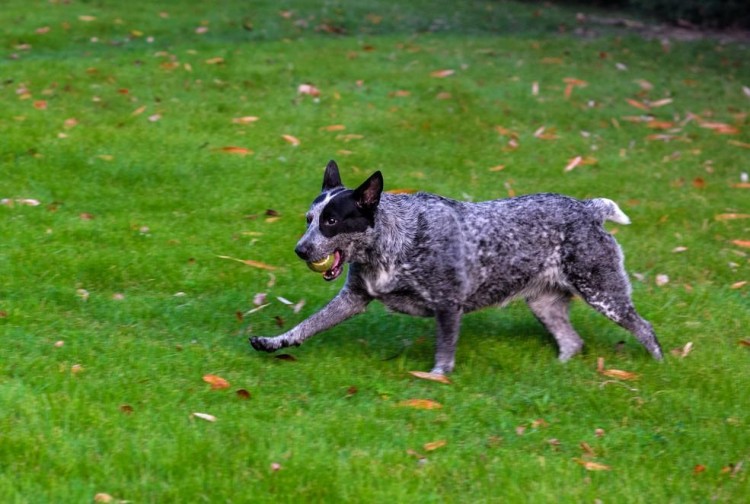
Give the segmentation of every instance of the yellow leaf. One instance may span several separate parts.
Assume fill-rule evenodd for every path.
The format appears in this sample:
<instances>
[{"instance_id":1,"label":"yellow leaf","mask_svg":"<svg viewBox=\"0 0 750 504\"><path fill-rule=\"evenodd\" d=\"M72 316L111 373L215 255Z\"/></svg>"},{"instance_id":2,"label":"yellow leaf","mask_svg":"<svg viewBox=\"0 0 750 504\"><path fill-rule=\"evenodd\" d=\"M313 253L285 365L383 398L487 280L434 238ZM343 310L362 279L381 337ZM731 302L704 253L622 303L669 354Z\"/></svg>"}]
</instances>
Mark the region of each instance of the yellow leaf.
<instances>
[{"instance_id":1,"label":"yellow leaf","mask_svg":"<svg viewBox=\"0 0 750 504\"><path fill-rule=\"evenodd\" d=\"M141 106L133 111L131 115L134 116L140 115L141 114L145 111L147 107L145 106Z\"/></svg>"},{"instance_id":2,"label":"yellow leaf","mask_svg":"<svg viewBox=\"0 0 750 504\"><path fill-rule=\"evenodd\" d=\"M743 287L748 284L748 281L739 281L734 283L729 287L732 289L739 289Z\"/></svg>"},{"instance_id":3,"label":"yellow leaf","mask_svg":"<svg viewBox=\"0 0 750 504\"><path fill-rule=\"evenodd\" d=\"M429 410L442 408L442 404L432 400L426 399L408 399L410 400L405 400L398 403L398 406L403 407L408 407L418 409L424 409Z\"/></svg>"},{"instance_id":4,"label":"yellow leaf","mask_svg":"<svg viewBox=\"0 0 750 504\"><path fill-rule=\"evenodd\" d=\"M203 381L211 385L211 389L216 390L225 389L230 387L230 383L225 379L215 375L209 374L203 376Z\"/></svg>"},{"instance_id":5,"label":"yellow leaf","mask_svg":"<svg viewBox=\"0 0 750 504\"><path fill-rule=\"evenodd\" d=\"M423 449L426 451L433 451L443 447L447 445L447 441L443 440L437 440L439 441L430 442L423 445Z\"/></svg>"},{"instance_id":6,"label":"yellow leaf","mask_svg":"<svg viewBox=\"0 0 750 504\"><path fill-rule=\"evenodd\" d=\"M338 131L342 131L346 129L346 125L337 124L335 125L331 125L321 128L322 130L330 132Z\"/></svg>"},{"instance_id":7,"label":"yellow leaf","mask_svg":"<svg viewBox=\"0 0 750 504\"><path fill-rule=\"evenodd\" d=\"M417 371L408 371L414 377L426 380L439 382L445 384L451 384L451 381L445 376L441 374L432 373Z\"/></svg>"},{"instance_id":8,"label":"yellow leaf","mask_svg":"<svg viewBox=\"0 0 750 504\"><path fill-rule=\"evenodd\" d=\"M600 357L597 360L597 372L605 376L606 376L622 380L636 380L640 376L635 373L630 372L616 369L604 369L604 358Z\"/></svg>"},{"instance_id":9,"label":"yellow leaf","mask_svg":"<svg viewBox=\"0 0 750 504\"><path fill-rule=\"evenodd\" d=\"M81 21L86 22L91 22L97 19L96 18L95 16L87 15L81 15L77 18Z\"/></svg>"}]
</instances>

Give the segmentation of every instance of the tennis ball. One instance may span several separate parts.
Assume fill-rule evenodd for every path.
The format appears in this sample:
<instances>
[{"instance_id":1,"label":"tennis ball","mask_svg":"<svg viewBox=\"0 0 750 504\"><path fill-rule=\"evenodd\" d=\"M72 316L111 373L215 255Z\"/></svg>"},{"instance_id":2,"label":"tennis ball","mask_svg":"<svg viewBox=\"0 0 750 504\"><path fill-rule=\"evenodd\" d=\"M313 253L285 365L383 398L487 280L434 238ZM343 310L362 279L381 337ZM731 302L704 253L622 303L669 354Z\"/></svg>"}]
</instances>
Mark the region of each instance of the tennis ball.
<instances>
[{"instance_id":1,"label":"tennis ball","mask_svg":"<svg viewBox=\"0 0 750 504\"><path fill-rule=\"evenodd\" d=\"M335 259L334 254L332 254L318 261L308 262L307 265L310 269L316 272L322 273L328 270L333 266Z\"/></svg>"}]
</instances>

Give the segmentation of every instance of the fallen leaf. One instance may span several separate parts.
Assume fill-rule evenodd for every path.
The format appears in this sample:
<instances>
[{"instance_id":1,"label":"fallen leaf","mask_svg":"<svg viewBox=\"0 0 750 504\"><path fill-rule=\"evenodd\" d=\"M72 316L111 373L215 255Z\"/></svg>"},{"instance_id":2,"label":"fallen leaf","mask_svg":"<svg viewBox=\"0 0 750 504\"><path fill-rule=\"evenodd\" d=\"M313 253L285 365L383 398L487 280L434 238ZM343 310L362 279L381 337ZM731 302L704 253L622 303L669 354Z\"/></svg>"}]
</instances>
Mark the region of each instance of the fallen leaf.
<instances>
[{"instance_id":1,"label":"fallen leaf","mask_svg":"<svg viewBox=\"0 0 750 504\"><path fill-rule=\"evenodd\" d=\"M282 468L281 464L274 462L272 462L270 467L272 471L276 472L282 469Z\"/></svg>"},{"instance_id":2,"label":"fallen leaf","mask_svg":"<svg viewBox=\"0 0 750 504\"><path fill-rule=\"evenodd\" d=\"M715 215L715 219L719 221L730 220L743 219L750 218L750 214L732 213L726 213L722 214Z\"/></svg>"},{"instance_id":3,"label":"fallen leaf","mask_svg":"<svg viewBox=\"0 0 750 504\"><path fill-rule=\"evenodd\" d=\"M48 106L47 102L44 100L38 100L33 102L33 107L38 110L45 110L49 107Z\"/></svg>"},{"instance_id":4,"label":"fallen leaf","mask_svg":"<svg viewBox=\"0 0 750 504\"><path fill-rule=\"evenodd\" d=\"M444 70L439 70L431 72L429 76L436 78L445 78L455 74L455 70L449 69L442 69Z\"/></svg>"},{"instance_id":5,"label":"fallen leaf","mask_svg":"<svg viewBox=\"0 0 750 504\"><path fill-rule=\"evenodd\" d=\"M688 342L682 347L677 348L673 349L671 353L677 357L684 358L691 352L693 347L693 343L692 342Z\"/></svg>"},{"instance_id":6,"label":"fallen leaf","mask_svg":"<svg viewBox=\"0 0 750 504\"><path fill-rule=\"evenodd\" d=\"M731 243L737 246L745 248L750 248L750 240L733 240Z\"/></svg>"},{"instance_id":7,"label":"fallen leaf","mask_svg":"<svg viewBox=\"0 0 750 504\"><path fill-rule=\"evenodd\" d=\"M573 170L575 168L580 165L583 159L582 156L577 156L573 158L572 158L564 168L564 172L568 172Z\"/></svg>"},{"instance_id":8,"label":"fallen leaf","mask_svg":"<svg viewBox=\"0 0 750 504\"><path fill-rule=\"evenodd\" d=\"M572 459L577 463L582 466L589 471L607 471L611 470L611 466L591 461L589 461L577 458Z\"/></svg>"},{"instance_id":9,"label":"fallen leaf","mask_svg":"<svg viewBox=\"0 0 750 504\"><path fill-rule=\"evenodd\" d=\"M390 95L388 96L395 97L400 97L402 98L411 96L411 92L406 90L398 90L388 94Z\"/></svg>"},{"instance_id":10,"label":"fallen leaf","mask_svg":"<svg viewBox=\"0 0 750 504\"><path fill-rule=\"evenodd\" d=\"M295 147L300 145L300 140L292 135L285 134L281 136L285 141L289 143L293 146Z\"/></svg>"},{"instance_id":11,"label":"fallen leaf","mask_svg":"<svg viewBox=\"0 0 750 504\"><path fill-rule=\"evenodd\" d=\"M206 64L212 65L223 64L224 62L224 58L220 57L213 57L215 58L210 58L206 60L205 61Z\"/></svg>"},{"instance_id":12,"label":"fallen leaf","mask_svg":"<svg viewBox=\"0 0 750 504\"><path fill-rule=\"evenodd\" d=\"M124 414L128 415L132 414L134 410L132 406L128 404L123 404L119 406L119 410Z\"/></svg>"},{"instance_id":13,"label":"fallen leaf","mask_svg":"<svg viewBox=\"0 0 750 504\"><path fill-rule=\"evenodd\" d=\"M650 107L644 103L631 99L626 99L626 102L630 105L640 110L649 111Z\"/></svg>"},{"instance_id":14,"label":"fallen leaf","mask_svg":"<svg viewBox=\"0 0 750 504\"><path fill-rule=\"evenodd\" d=\"M218 258L226 259L231 260L242 263L255 268L267 270L274 271L279 268L274 266L258 261L247 259L248 260L239 259L228 256L219 255Z\"/></svg>"},{"instance_id":15,"label":"fallen leaf","mask_svg":"<svg viewBox=\"0 0 750 504\"><path fill-rule=\"evenodd\" d=\"M161 118L162 116L159 114L153 114L148 117L148 120L151 122L158 122Z\"/></svg>"},{"instance_id":16,"label":"fallen leaf","mask_svg":"<svg viewBox=\"0 0 750 504\"><path fill-rule=\"evenodd\" d=\"M747 149L750 149L750 143L742 142L734 140L728 140L728 144L732 145Z\"/></svg>"},{"instance_id":17,"label":"fallen leaf","mask_svg":"<svg viewBox=\"0 0 750 504\"><path fill-rule=\"evenodd\" d=\"M321 128L321 130L327 131L329 132L342 131L346 129L346 125L336 124L335 125L331 125Z\"/></svg>"},{"instance_id":18,"label":"fallen leaf","mask_svg":"<svg viewBox=\"0 0 750 504\"><path fill-rule=\"evenodd\" d=\"M74 364L73 366L72 364L70 371L74 374L78 374L84 371L84 367L80 364Z\"/></svg>"},{"instance_id":19,"label":"fallen leaf","mask_svg":"<svg viewBox=\"0 0 750 504\"><path fill-rule=\"evenodd\" d=\"M630 372L616 369L604 369L604 358L600 356L597 360L597 372L603 375L621 380L636 380L640 376L635 373Z\"/></svg>"},{"instance_id":20,"label":"fallen leaf","mask_svg":"<svg viewBox=\"0 0 750 504\"><path fill-rule=\"evenodd\" d=\"M750 189L750 182L739 182L741 183L736 183L732 185L733 188Z\"/></svg>"},{"instance_id":21,"label":"fallen leaf","mask_svg":"<svg viewBox=\"0 0 750 504\"><path fill-rule=\"evenodd\" d=\"M195 412L191 414L192 417L199 418L206 421L210 422L214 422L218 419L216 417L210 414L204 413Z\"/></svg>"},{"instance_id":22,"label":"fallen leaf","mask_svg":"<svg viewBox=\"0 0 750 504\"><path fill-rule=\"evenodd\" d=\"M706 471L706 467L704 465L700 464L699 464L695 466L694 465L693 472L694 474L698 474Z\"/></svg>"},{"instance_id":23,"label":"fallen leaf","mask_svg":"<svg viewBox=\"0 0 750 504\"><path fill-rule=\"evenodd\" d=\"M684 252L688 250L688 248L683 246L679 246L672 249L672 253L680 253Z\"/></svg>"},{"instance_id":24,"label":"fallen leaf","mask_svg":"<svg viewBox=\"0 0 750 504\"><path fill-rule=\"evenodd\" d=\"M250 124L255 122L259 120L259 117L255 116L246 116L242 117L233 118L231 123L238 124Z\"/></svg>"},{"instance_id":25,"label":"fallen leaf","mask_svg":"<svg viewBox=\"0 0 750 504\"><path fill-rule=\"evenodd\" d=\"M203 381L210 384L212 390L216 390L225 389L230 387L230 383L226 380L216 375L208 374L203 376Z\"/></svg>"},{"instance_id":26,"label":"fallen leaf","mask_svg":"<svg viewBox=\"0 0 750 504\"><path fill-rule=\"evenodd\" d=\"M742 339L744 340L739 340L738 343L740 346L749 347L750 347L750 339Z\"/></svg>"},{"instance_id":27,"label":"fallen leaf","mask_svg":"<svg viewBox=\"0 0 750 504\"><path fill-rule=\"evenodd\" d=\"M734 283L729 287L732 289L739 289L745 286L750 282L747 281L739 281Z\"/></svg>"},{"instance_id":28,"label":"fallen leaf","mask_svg":"<svg viewBox=\"0 0 750 504\"><path fill-rule=\"evenodd\" d=\"M433 442L425 443L422 448L426 451L433 451L443 447L447 445L447 441L443 440L439 440Z\"/></svg>"},{"instance_id":29,"label":"fallen leaf","mask_svg":"<svg viewBox=\"0 0 750 504\"><path fill-rule=\"evenodd\" d=\"M655 279L655 282L657 286L664 286L668 284L670 280L667 274L658 274Z\"/></svg>"},{"instance_id":30,"label":"fallen leaf","mask_svg":"<svg viewBox=\"0 0 750 504\"><path fill-rule=\"evenodd\" d=\"M507 165L498 165L494 167L488 169L488 171L495 172L503 170L506 166Z\"/></svg>"},{"instance_id":31,"label":"fallen leaf","mask_svg":"<svg viewBox=\"0 0 750 504\"><path fill-rule=\"evenodd\" d=\"M423 409L427 410L438 409L442 408L442 404L432 400L426 399L410 399L408 400L400 401L397 405L401 407L408 407L418 409Z\"/></svg>"},{"instance_id":32,"label":"fallen leaf","mask_svg":"<svg viewBox=\"0 0 750 504\"><path fill-rule=\"evenodd\" d=\"M240 389L236 391L236 393L237 397L243 400L248 400L252 397L251 396L250 392L245 389Z\"/></svg>"},{"instance_id":33,"label":"fallen leaf","mask_svg":"<svg viewBox=\"0 0 750 504\"><path fill-rule=\"evenodd\" d=\"M252 150L247 148L235 146L227 146L219 148L219 150L226 153L233 154L241 155L245 156L246 155L251 155L255 153Z\"/></svg>"},{"instance_id":34,"label":"fallen leaf","mask_svg":"<svg viewBox=\"0 0 750 504\"><path fill-rule=\"evenodd\" d=\"M592 447L587 443L586 442L582 442L579 444L580 448L584 451L584 454L592 457L596 456L596 454Z\"/></svg>"},{"instance_id":35,"label":"fallen leaf","mask_svg":"<svg viewBox=\"0 0 750 504\"><path fill-rule=\"evenodd\" d=\"M653 108L656 108L664 106L672 103L674 101L670 98L666 98L664 99L658 100L653 102L649 102L649 106Z\"/></svg>"},{"instance_id":36,"label":"fallen leaf","mask_svg":"<svg viewBox=\"0 0 750 504\"><path fill-rule=\"evenodd\" d=\"M703 122L699 125L704 128L710 129L715 132L719 134L737 134L740 132L738 128L724 123L714 122Z\"/></svg>"},{"instance_id":37,"label":"fallen leaf","mask_svg":"<svg viewBox=\"0 0 750 504\"><path fill-rule=\"evenodd\" d=\"M420 379L438 382L445 384L451 384L451 381L445 376L441 374L431 373L419 371L409 371L409 375L410 374L415 377Z\"/></svg>"},{"instance_id":38,"label":"fallen leaf","mask_svg":"<svg viewBox=\"0 0 750 504\"><path fill-rule=\"evenodd\" d=\"M655 129L670 129L675 127L675 123L669 121L649 120L646 124L648 128Z\"/></svg>"},{"instance_id":39,"label":"fallen leaf","mask_svg":"<svg viewBox=\"0 0 750 504\"><path fill-rule=\"evenodd\" d=\"M85 22L91 22L96 20L96 18L95 16L87 15L79 15L78 18L80 21Z\"/></svg>"},{"instance_id":40,"label":"fallen leaf","mask_svg":"<svg viewBox=\"0 0 750 504\"><path fill-rule=\"evenodd\" d=\"M114 502L114 497L108 494L104 493L97 493L94 497L94 502L99 503L110 503Z\"/></svg>"},{"instance_id":41,"label":"fallen leaf","mask_svg":"<svg viewBox=\"0 0 750 504\"><path fill-rule=\"evenodd\" d=\"M303 95L308 95L314 97L319 97L321 93L319 89L312 85L308 84L299 85L297 90L298 94Z\"/></svg>"},{"instance_id":42,"label":"fallen leaf","mask_svg":"<svg viewBox=\"0 0 750 504\"><path fill-rule=\"evenodd\" d=\"M145 106L141 106L133 111L131 114L132 116L136 116L141 114L145 111L147 107Z\"/></svg>"}]
</instances>

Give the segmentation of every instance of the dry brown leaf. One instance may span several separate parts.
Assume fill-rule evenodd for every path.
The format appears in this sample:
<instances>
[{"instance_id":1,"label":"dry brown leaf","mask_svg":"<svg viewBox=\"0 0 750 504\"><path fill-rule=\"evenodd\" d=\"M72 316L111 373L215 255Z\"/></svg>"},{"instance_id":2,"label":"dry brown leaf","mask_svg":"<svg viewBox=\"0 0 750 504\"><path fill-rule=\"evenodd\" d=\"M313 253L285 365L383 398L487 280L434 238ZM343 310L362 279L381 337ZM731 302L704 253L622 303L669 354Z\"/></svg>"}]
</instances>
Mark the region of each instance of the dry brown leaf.
<instances>
[{"instance_id":1,"label":"dry brown leaf","mask_svg":"<svg viewBox=\"0 0 750 504\"><path fill-rule=\"evenodd\" d=\"M134 110L131 114L132 116L136 116L141 114L145 111L147 107L144 105Z\"/></svg>"},{"instance_id":2,"label":"dry brown leaf","mask_svg":"<svg viewBox=\"0 0 750 504\"><path fill-rule=\"evenodd\" d=\"M725 123L713 122L703 122L699 125L704 128L710 129L715 132L719 134L739 134L740 130L735 127Z\"/></svg>"},{"instance_id":3,"label":"dry brown leaf","mask_svg":"<svg viewBox=\"0 0 750 504\"><path fill-rule=\"evenodd\" d=\"M237 397L243 400L248 400L252 397L249 391L245 389L238 389L236 392Z\"/></svg>"},{"instance_id":4,"label":"dry brown leaf","mask_svg":"<svg viewBox=\"0 0 750 504\"><path fill-rule=\"evenodd\" d=\"M732 220L741 219L745 219L750 218L750 214L732 213L725 213L723 214L719 214L715 216L715 219L719 221Z\"/></svg>"},{"instance_id":5,"label":"dry brown leaf","mask_svg":"<svg viewBox=\"0 0 750 504\"><path fill-rule=\"evenodd\" d=\"M640 377L635 373L630 372L616 369L605 369L604 364L604 358L600 356L597 360L597 372L605 376L621 380L635 380Z\"/></svg>"},{"instance_id":6,"label":"dry brown leaf","mask_svg":"<svg viewBox=\"0 0 750 504\"><path fill-rule=\"evenodd\" d=\"M331 125L321 128L322 130L332 132L338 131L342 131L346 129L346 126L341 124L334 124L336 125Z\"/></svg>"},{"instance_id":7,"label":"dry brown leaf","mask_svg":"<svg viewBox=\"0 0 750 504\"><path fill-rule=\"evenodd\" d=\"M243 147L231 146L220 147L219 151L226 153L246 156L247 155L252 155L254 152L250 149Z\"/></svg>"},{"instance_id":8,"label":"dry brown leaf","mask_svg":"<svg viewBox=\"0 0 750 504\"><path fill-rule=\"evenodd\" d=\"M651 110L649 106L643 103L636 100L630 99L626 99L626 102L630 105L634 107L639 109L640 110L647 111Z\"/></svg>"},{"instance_id":9,"label":"dry brown leaf","mask_svg":"<svg viewBox=\"0 0 750 504\"><path fill-rule=\"evenodd\" d=\"M425 399L410 399L406 400L400 401L397 405L401 407L406 407L418 409L432 410L433 409L441 409L443 405L433 400Z\"/></svg>"},{"instance_id":10,"label":"dry brown leaf","mask_svg":"<svg viewBox=\"0 0 750 504\"><path fill-rule=\"evenodd\" d=\"M582 163L583 159L582 156L577 156L573 158L572 158L564 168L564 172L568 172L571 171Z\"/></svg>"},{"instance_id":11,"label":"dry brown leaf","mask_svg":"<svg viewBox=\"0 0 750 504\"><path fill-rule=\"evenodd\" d=\"M503 171L501 170L505 169L506 165L497 165L497 166L487 169L492 172Z\"/></svg>"},{"instance_id":12,"label":"dry brown leaf","mask_svg":"<svg viewBox=\"0 0 750 504\"><path fill-rule=\"evenodd\" d=\"M732 188L739 188L746 189L750 189L750 182L740 182L742 183L737 183L732 185Z\"/></svg>"},{"instance_id":13,"label":"dry brown leaf","mask_svg":"<svg viewBox=\"0 0 750 504\"><path fill-rule=\"evenodd\" d=\"M234 118L232 119L232 123L237 124L250 124L255 122L259 120L259 117L255 116L242 116L244 117L240 117Z\"/></svg>"},{"instance_id":14,"label":"dry brown leaf","mask_svg":"<svg viewBox=\"0 0 750 504\"><path fill-rule=\"evenodd\" d=\"M410 374L415 377L420 379L438 382L445 384L451 384L451 381L445 375L433 373L418 371L409 371L409 375Z\"/></svg>"},{"instance_id":15,"label":"dry brown leaf","mask_svg":"<svg viewBox=\"0 0 750 504\"><path fill-rule=\"evenodd\" d=\"M224 62L224 58L220 57L216 57L205 60L205 63L210 65L223 64Z\"/></svg>"},{"instance_id":16,"label":"dry brown leaf","mask_svg":"<svg viewBox=\"0 0 750 504\"><path fill-rule=\"evenodd\" d=\"M747 281L739 281L734 283L729 287L732 289L739 289L747 285L748 285L749 282Z\"/></svg>"},{"instance_id":17,"label":"dry brown leaf","mask_svg":"<svg viewBox=\"0 0 750 504\"><path fill-rule=\"evenodd\" d=\"M750 143L742 142L734 140L730 140L727 142L731 145L732 145L747 149L750 149Z\"/></svg>"},{"instance_id":18,"label":"dry brown leaf","mask_svg":"<svg viewBox=\"0 0 750 504\"><path fill-rule=\"evenodd\" d=\"M447 441L443 440L439 440L433 442L425 443L422 448L426 451L433 451L443 447L447 445Z\"/></svg>"},{"instance_id":19,"label":"dry brown leaf","mask_svg":"<svg viewBox=\"0 0 750 504\"><path fill-rule=\"evenodd\" d=\"M93 499L95 503L110 503L114 502L114 497L108 494L99 492L101 493L99 493L95 494L94 499Z\"/></svg>"},{"instance_id":20,"label":"dry brown leaf","mask_svg":"<svg viewBox=\"0 0 750 504\"><path fill-rule=\"evenodd\" d=\"M218 258L231 260L242 263L255 268L262 269L270 271L274 271L279 268L274 266L258 261L248 259L246 260L236 258L229 256L218 255Z\"/></svg>"},{"instance_id":21,"label":"dry brown leaf","mask_svg":"<svg viewBox=\"0 0 750 504\"><path fill-rule=\"evenodd\" d=\"M589 471L608 471L612 469L611 466L591 461L581 459L577 458L572 459L577 463L582 466Z\"/></svg>"},{"instance_id":22,"label":"dry brown leaf","mask_svg":"<svg viewBox=\"0 0 750 504\"><path fill-rule=\"evenodd\" d=\"M648 128L655 129L670 129L675 127L675 123L669 121L649 120L646 124Z\"/></svg>"},{"instance_id":23,"label":"dry brown leaf","mask_svg":"<svg viewBox=\"0 0 750 504\"><path fill-rule=\"evenodd\" d=\"M293 146L296 147L300 145L300 140L297 138L291 135L287 134L283 134L282 137L285 141L289 143Z\"/></svg>"},{"instance_id":24,"label":"dry brown leaf","mask_svg":"<svg viewBox=\"0 0 750 504\"><path fill-rule=\"evenodd\" d=\"M456 70L448 69L442 69L444 70L439 70L431 72L430 75L431 77L440 78L445 78L450 76L454 74Z\"/></svg>"},{"instance_id":25,"label":"dry brown leaf","mask_svg":"<svg viewBox=\"0 0 750 504\"><path fill-rule=\"evenodd\" d=\"M664 106L672 103L674 101L670 98L667 98L659 100L652 102L648 103L652 108L656 108Z\"/></svg>"},{"instance_id":26,"label":"dry brown leaf","mask_svg":"<svg viewBox=\"0 0 750 504\"><path fill-rule=\"evenodd\" d=\"M750 248L750 240L733 240L731 243L737 246L745 248Z\"/></svg>"},{"instance_id":27,"label":"dry brown leaf","mask_svg":"<svg viewBox=\"0 0 750 504\"><path fill-rule=\"evenodd\" d=\"M584 454L592 457L596 456L595 452L591 446L587 443L582 441L579 445L582 450L583 450Z\"/></svg>"},{"instance_id":28,"label":"dry brown leaf","mask_svg":"<svg viewBox=\"0 0 750 504\"><path fill-rule=\"evenodd\" d=\"M744 340L739 340L738 343L740 346L749 347L750 347L750 339L742 339Z\"/></svg>"},{"instance_id":29,"label":"dry brown leaf","mask_svg":"<svg viewBox=\"0 0 750 504\"><path fill-rule=\"evenodd\" d=\"M308 84L299 85L297 90L299 95L306 95L314 97L319 97L321 93L319 89L312 85Z\"/></svg>"},{"instance_id":30,"label":"dry brown leaf","mask_svg":"<svg viewBox=\"0 0 750 504\"><path fill-rule=\"evenodd\" d=\"M203 376L203 381L210 384L212 390L216 390L225 389L230 387L230 383L223 378L216 375L208 374Z\"/></svg>"}]
</instances>

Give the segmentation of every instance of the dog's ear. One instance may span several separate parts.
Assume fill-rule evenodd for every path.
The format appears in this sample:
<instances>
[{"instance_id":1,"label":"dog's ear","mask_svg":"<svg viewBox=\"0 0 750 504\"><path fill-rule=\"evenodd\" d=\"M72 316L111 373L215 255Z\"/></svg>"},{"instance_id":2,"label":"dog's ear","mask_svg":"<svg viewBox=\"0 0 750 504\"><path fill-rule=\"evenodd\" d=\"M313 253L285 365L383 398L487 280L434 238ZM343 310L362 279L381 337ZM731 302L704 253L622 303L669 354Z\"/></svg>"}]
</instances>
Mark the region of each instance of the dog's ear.
<instances>
[{"instance_id":1,"label":"dog's ear","mask_svg":"<svg viewBox=\"0 0 750 504\"><path fill-rule=\"evenodd\" d=\"M340 176L338 166L334 160L330 160L326 166L324 175L323 179L322 190L326 191L334 188L343 186Z\"/></svg>"},{"instance_id":2,"label":"dog's ear","mask_svg":"<svg viewBox=\"0 0 750 504\"><path fill-rule=\"evenodd\" d=\"M376 171L363 183L354 191L354 198L357 206L364 209L373 210L376 208L379 203L384 184L382 175L380 171Z\"/></svg>"}]
</instances>

